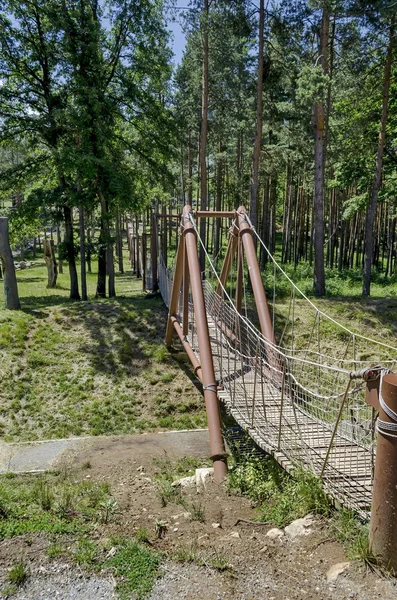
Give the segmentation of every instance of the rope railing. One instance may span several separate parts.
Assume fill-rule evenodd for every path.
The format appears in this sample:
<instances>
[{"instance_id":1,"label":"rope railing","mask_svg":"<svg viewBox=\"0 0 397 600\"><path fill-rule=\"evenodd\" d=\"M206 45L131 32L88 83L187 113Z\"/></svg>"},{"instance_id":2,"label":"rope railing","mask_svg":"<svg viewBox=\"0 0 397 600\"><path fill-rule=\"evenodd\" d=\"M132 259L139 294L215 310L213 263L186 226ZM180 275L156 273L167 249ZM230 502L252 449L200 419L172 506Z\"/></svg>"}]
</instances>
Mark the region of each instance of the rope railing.
<instances>
[{"instance_id":1,"label":"rope railing","mask_svg":"<svg viewBox=\"0 0 397 600\"><path fill-rule=\"evenodd\" d=\"M257 238L267 252L272 265L267 274L273 277L272 303L273 321L276 325L282 314L282 345L274 345L266 339L246 314L240 314L234 304L231 291L223 286L192 218L198 239L206 258L207 276L203 284L216 378L223 389L217 394L238 422L263 449L273 454L288 471L302 466L322 478L325 488L335 500L367 517L371 499L375 450L376 411L365 402L365 380L356 373L364 373L372 363L381 364L384 369L393 370L397 361L397 348L353 332L320 310L299 289L277 262L254 231ZM197 328L193 304L190 299L188 315L182 314L182 295L178 310L178 320L188 322L190 346L198 353ZM160 256L159 286L164 301L168 307L172 286L173 270L167 269ZM278 298L278 276L290 286L290 301L287 307L284 298ZM296 319L303 319L299 297L305 302L306 311L303 326L298 329ZM214 290L220 284L221 296Z\"/></svg>"}]
</instances>

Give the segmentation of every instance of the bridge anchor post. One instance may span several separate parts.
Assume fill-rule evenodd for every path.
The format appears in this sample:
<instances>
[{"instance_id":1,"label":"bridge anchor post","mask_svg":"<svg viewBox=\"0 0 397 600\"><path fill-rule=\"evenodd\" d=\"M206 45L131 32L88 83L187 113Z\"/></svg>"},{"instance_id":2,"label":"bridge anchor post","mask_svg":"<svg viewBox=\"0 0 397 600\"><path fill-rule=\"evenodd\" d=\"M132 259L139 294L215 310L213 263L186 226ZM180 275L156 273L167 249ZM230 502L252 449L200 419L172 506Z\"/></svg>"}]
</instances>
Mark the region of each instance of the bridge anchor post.
<instances>
[{"instance_id":1,"label":"bridge anchor post","mask_svg":"<svg viewBox=\"0 0 397 600\"><path fill-rule=\"evenodd\" d=\"M391 373L383 376L379 393L379 418L377 426L377 444L370 528L370 548L380 564L397 573L397 374Z\"/></svg>"}]
</instances>

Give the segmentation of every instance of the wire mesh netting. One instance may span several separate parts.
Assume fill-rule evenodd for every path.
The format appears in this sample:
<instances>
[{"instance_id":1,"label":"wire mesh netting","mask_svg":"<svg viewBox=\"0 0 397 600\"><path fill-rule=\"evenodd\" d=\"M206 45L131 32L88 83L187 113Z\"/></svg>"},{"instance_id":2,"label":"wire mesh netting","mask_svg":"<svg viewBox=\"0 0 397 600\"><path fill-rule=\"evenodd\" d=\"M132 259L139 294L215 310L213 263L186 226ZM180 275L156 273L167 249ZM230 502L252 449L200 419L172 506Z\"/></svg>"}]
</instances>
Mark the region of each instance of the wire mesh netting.
<instances>
[{"instance_id":1,"label":"wire mesh netting","mask_svg":"<svg viewBox=\"0 0 397 600\"><path fill-rule=\"evenodd\" d=\"M277 345L269 342L252 322L246 299L242 315L237 310L233 301L231 288L225 289L210 258L198 236L205 251L208 269L203 285L216 378L223 389L218 394L236 420L263 449L273 454L287 471L300 466L322 478L325 488L336 501L367 516L370 508L375 454L375 423L377 415L374 408L366 403L363 373L369 366L381 364L383 368L393 370L397 359L397 348L372 340L351 331L319 310L297 287L264 246L269 258L266 278L270 308L274 326L278 322L279 340ZM199 354L194 306L190 297L188 315L182 314L182 295L180 299L177 318L182 322L187 319L191 347ZM172 287L173 273L160 258L159 273L159 285L162 296L168 307Z\"/></svg>"}]
</instances>

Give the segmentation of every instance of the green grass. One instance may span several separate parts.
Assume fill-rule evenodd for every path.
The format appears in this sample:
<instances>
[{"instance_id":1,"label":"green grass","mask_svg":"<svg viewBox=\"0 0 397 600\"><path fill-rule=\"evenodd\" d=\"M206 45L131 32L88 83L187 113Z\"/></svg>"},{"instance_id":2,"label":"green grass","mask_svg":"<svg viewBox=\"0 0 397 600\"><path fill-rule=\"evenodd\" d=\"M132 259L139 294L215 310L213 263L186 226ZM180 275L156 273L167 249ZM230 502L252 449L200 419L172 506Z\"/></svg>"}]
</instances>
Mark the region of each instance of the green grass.
<instances>
[{"instance_id":1,"label":"green grass","mask_svg":"<svg viewBox=\"0 0 397 600\"><path fill-rule=\"evenodd\" d=\"M327 516L331 514L331 504L322 488L321 481L312 475L297 469L293 477L287 474L270 455L263 457L247 455L239 455L238 461L230 470L227 483L230 492L247 496L258 506L261 520L274 524L280 527L284 527L294 520L303 517L309 513L313 513Z\"/></svg>"},{"instance_id":2,"label":"green grass","mask_svg":"<svg viewBox=\"0 0 397 600\"><path fill-rule=\"evenodd\" d=\"M11 568L8 574L7 578L10 584L18 588L22 586L26 581L29 575L29 573L27 569L22 561L17 561Z\"/></svg>"},{"instance_id":3,"label":"green grass","mask_svg":"<svg viewBox=\"0 0 397 600\"><path fill-rule=\"evenodd\" d=\"M19 475L12 478L8 477L0 477L0 539L35 532L41 532L53 534L84 534L101 521L102 509L102 503L111 499L109 485L89 482L74 482L66 479L62 473L58 475L50 474L45 476L25 475Z\"/></svg>"},{"instance_id":4,"label":"green grass","mask_svg":"<svg viewBox=\"0 0 397 600\"><path fill-rule=\"evenodd\" d=\"M0 391L0 436L7 441L20 441L88 435L119 434L164 429L187 429L206 426L204 403L200 392L189 379L190 371L178 361L180 347L176 345L177 353L171 352L164 346L164 339L167 311L160 297L148 299L141 289L141 283L130 272L116 277L117 299L94 299L96 274L88 275L89 302L70 302L68 298L68 277L66 272L59 277L57 289L46 290L46 266L42 264L16 273L23 311L8 311L0 308L0 360L2 375L2 385ZM0 307L3 305L3 289L0 281Z\"/></svg>"},{"instance_id":5,"label":"green grass","mask_svg":"<svg viewBox=\"0 0 397 600\"><path fill-rule=\"evenodd\" d=\"M146 597L150 592L156 579L159 575L160 563L160 558L158 554L150 550L135 540L120 540L116 546L116 554L108 560L105 566L112 569L119 580L116 589L121 599L126 600L133 597L139 600Z\"/></svg>"}]
</instances>

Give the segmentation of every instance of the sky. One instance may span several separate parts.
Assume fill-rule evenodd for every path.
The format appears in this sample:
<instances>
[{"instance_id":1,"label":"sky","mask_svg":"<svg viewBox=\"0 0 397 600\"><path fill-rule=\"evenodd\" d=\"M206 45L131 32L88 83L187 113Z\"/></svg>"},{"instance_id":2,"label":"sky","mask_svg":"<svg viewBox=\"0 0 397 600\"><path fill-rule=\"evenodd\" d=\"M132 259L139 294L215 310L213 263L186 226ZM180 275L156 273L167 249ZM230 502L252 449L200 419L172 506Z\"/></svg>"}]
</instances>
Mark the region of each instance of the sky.
<instances>
[{"instance_id":1,"label":"sky","mask_svg":"<svg viewBox=\"0 0 397 600\"><path fill-rule=\"evenodd\" d=\"M176 0L176 5L177 9L175 12L175 21L169 21L168 26L173 35L172 45L172 49L174 53L174 61L175 65L180 64L183 54L186 42L184 34L182 30L181 23L181 18L185 12L182 8L187 8L190 0Z\"/></svg>"}]
</instances>

